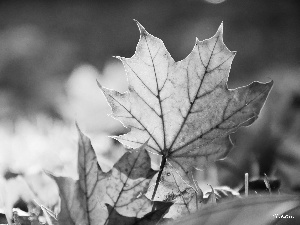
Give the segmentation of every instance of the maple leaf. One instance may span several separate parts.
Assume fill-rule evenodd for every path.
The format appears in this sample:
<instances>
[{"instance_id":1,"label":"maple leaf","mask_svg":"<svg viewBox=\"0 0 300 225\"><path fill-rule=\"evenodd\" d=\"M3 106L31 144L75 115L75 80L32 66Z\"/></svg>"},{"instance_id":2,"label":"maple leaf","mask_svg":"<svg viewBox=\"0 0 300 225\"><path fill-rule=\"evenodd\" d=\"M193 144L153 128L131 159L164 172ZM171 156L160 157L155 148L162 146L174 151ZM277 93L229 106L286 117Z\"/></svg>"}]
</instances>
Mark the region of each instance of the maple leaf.
<instances>
[{"instance_id":1,"label":"maple leaf","mask_svg":"<svg viewBox=\"0 0 300 225\"><path fill-rule=\"evenodd\" d=\"M151 162L147 151L144 149L146 144L142 145L139 149L126 152L108 173L103 172L97 161L96 155L89 138L84 135L78 128L79 135L78 166L79 180L76 181L70 178L64 177L57 177L50 175L56 182L60 191L61 203L61 211L58 215L58 224L69 225L85 224L89 225L98 224L110 224L109 220L114 220L113 216L116 215L115 211L119 214L128 217L134 217L141 218L152 210L152 202L143 195L148 188L150 180L156 172L151 169ZM108 211L105 204L109 204L112 210Z\"/></svg>"},{"instance_id":2,"label":"maple leaf","mask_svg":"<svg viewBox=\"0 0 300 225\"><path fill-rule=\"evenodd\" d=\"M226 47L223 42L223 26L221 25L216 33L212 38L202 41L197 40L192 52L183 60L176 62L172 58L161 40L151 35L137 22L140 32L140 38L134 55L130 58L120 58L125 68L129 85L128 92L120 93L103 87L99 84L112 109L112 116L130 129L129 133L114 138L130 148L136 148L149 139L147 150L162 156L160 171L157 180L158 185L163 169L168 161L184 179L192 185L190 172L195 168L203 167L208 163L225 157L232 145L228 134L236 131L240 126L250 125L257 117L274 82L264 83L254 82L247 86L231 90L226 87L231 64L235 54Z\"/></svg>"},{"instance_id":3,"label":"maple leaf","mask_svg":"<svg viewBox=\"0 0 300 225\"><path fill-rule=\"evenodd\" d=\"M152 202L143 195L148 189L150 181L156 172L151 169L151 162L148 153L145 149L146 144L137 149L133 151L125 153L117 163L116 163L111 171L111 175L108 177L107 182L106 191L108 198L107 203L111 205L116 211L122 215L125 215L129 217L136 217L140 218L152 210Z\"/></svg>"},{"instance_id":4,"label":"maple leaf","mask_svg":"<svg viewBox=\"0 0 300 225\"><path fill-rule=\"evenodd\" d=\"M167 202L171 202L174 204L170 208L168 212L163 218L171 218L175 219L187 214L193 213L200 208L200 203L202 199L198 192L197 192L190 186L184 182L181 178L173 169L171 165L166 165L162 173L161 179L158 186L156 196L152 199L155 201ZM145 195L150 199L151 199L156 186L155 181L152 185L151 182L148 191Z\"/></svg>"}]
</instances>

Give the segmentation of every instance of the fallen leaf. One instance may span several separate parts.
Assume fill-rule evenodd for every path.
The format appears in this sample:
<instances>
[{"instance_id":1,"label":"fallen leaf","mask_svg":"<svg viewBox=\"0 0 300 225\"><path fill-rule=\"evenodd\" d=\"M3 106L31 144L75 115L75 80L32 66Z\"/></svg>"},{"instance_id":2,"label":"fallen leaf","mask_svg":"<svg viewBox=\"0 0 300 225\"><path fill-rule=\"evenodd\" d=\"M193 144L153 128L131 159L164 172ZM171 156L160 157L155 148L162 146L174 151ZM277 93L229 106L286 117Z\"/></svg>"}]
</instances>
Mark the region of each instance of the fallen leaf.
<instances>
[{"instance_id":1,"label":"fallen leaf","mask_svg":"<svg viewBox=\"0 0 300 225\"><path fill-rule=\"evenodd\" d=\"M194 212L200 207L200 200L197 195L197 192L189 185L184 182L181 178L173 169L171 165L166 165L164 170L163 170L161 179L155 196L153 200L156 201L167 202L171 202L174 204L170 208L168 212L163 218L171 218L175 219L187 214ZM150 200L152 196L155 188L155 181L150 186L146 195Z\"/></svg>"},{"instance_id":2,"label":"fallen leaf","mask_svg":"<svg viewBox=\"0 0 300 225\"><path fill-rule=\"evenodd\" d=\"M105 194L105 184L106 174L101 169L97 161L96 155L89 139L78 129L79 134L78 151L78 168L79 180L75 181L70 178L52 176L56 182L60 190L61 204L61 211L58 216L58 220L60 224L86 224L90 225L102 223L106 222L107 213L106 209L100 204L99 200L103 199Z\"/></svg>"},{"instance_id":3,"label":"fallen leaf","mask_svg":"<svg viewBox=\"0 0 300 225\"><path fill-rule=\"evenodd\" d=\"M108 197L107 203L111 205L119 213L126 216L130 217L134 216L140 218L151 211L152 207L152 202L144 196L149 186L150 181L156 172L151 169L151 165L150 158L146 150L144 149L146 145L145 144L138 149L125 153L121 158L114 166L111 171L111 175L107 179L106 193Z\"/></svg>"},{"instance_id":4,"label":"fallen leaf","mask_svg":"<svg viewBox=\"0 0 300 225\"><path fill-rule=\"evenodd\" d=\"M88 225L87 213L86 205L84 205L84 194L81 189L79 182L67 177L57 177L49 174L57 183L59 189L59 193L61 201L61 209L58 215L58 223L61 225L76 225L83 224Z\"/></svg>"},{"instance_id":5,"label":"fallen leaf","mask_svg":"<svg viewBox=\"0 0 300 225\"><path fill-rule=\"evenodd\" d=\"M57 177L50 175L56 182L60 190L61 204L61 211L58 215L58 223L65 225L78 225L85 224L89 225L98 224L108 224L113 218L114 210L123 216L140 218L151 211L152 207L152 202L143 195L148 188L150 180L156 172L151 169L150 157L145 149L146 143L138 149L126 152L108 173L104 173L98 164L95 152L88 137L86 137L78 128L79 136L78 165L79 180L76 181L70 178L62 177ZM105 204L109 204L113 210L108 212Z\"/></svg>"},{"instance_id":6,"label":"fallen leaf","mask_svg":"<svg viewBox=\"0 0 300 225\"><path fill-rule=\"evenodd\" d=\"M79 177L78 184L84 196L83 204L85 205L87 215L88 223L90 225L102 223L107 215L107 213L104 207L100 202L105 196L105 191L104 191L107 174L104 173L98 164L97 157L91 143L90 139L81 132L77 125L79 135L78 158L78 171Z\"/></svg>"},{"instance_id":7,"label":"fallen leaf","mask_svg":"<svg viewBox=\"0 0 300 225\"><path fill-rule=\"evenodd\" d=\"M229 135L240 127L250 125L257 117L274 82L264 83L254 82L247 86L235 89L227 89L227 83L230 67L236 52L232 52L223 44L223 26L221 25L217 32L212 38L202 41L197 40L192 52L183 60L176 62L172 58L161 40L151 35L137 22L140 32L140 39L134 55L130 58L118 58L124 63L129 85L129 90L123 94L103 87L99 84L112 109L112 116L130 129L129 133L114 138L130 148L135 148L149 140L146 149L151 152L162 156L161 168L157 180L157 186L163 170L167 162L171 164L182 177L192 185L191 172L193 168L203 167L208 163L225 157L232 146Z\"/></svg>"}]
</instances>

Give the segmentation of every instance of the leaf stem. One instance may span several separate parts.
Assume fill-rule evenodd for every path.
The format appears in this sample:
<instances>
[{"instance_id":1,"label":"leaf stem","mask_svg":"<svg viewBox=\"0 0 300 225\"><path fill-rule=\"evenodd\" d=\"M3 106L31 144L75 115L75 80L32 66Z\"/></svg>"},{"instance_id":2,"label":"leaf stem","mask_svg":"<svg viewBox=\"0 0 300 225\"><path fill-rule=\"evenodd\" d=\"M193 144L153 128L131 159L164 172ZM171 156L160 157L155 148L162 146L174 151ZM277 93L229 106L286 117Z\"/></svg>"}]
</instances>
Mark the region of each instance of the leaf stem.
<instances>
[{"instance_id":1,"label":"leaf stem","mask_svg":"<svg viewBox=\"0 0 300 225\"><path fill-rule=\"evenodd\" d=\"M272 194L269 180L266 174L264 172L264 182L269 192L269 194Z\"/></svg>"},{"instance_id":2,"label":"leaf stem","mask_svg":"<svg viewBox=\"0 0 300 225\"><path fill-rule=\"evenodd\" d=\"M160 165L160 169L156 180L155 186L151 199L153 201L158 188L158 187L162 174L164 168L166 163L166 156L162 156L162 160Z\"/></svg>"},{"instance_id":3,"label":"leaf stem","mask_svg":"<svg viewBox=\"0 0 300 225\"><path fill-rule=\"evenodd\" d=\"M248 197L248 193L249 191L248 190L249 186L249 182L248 173L245 173L245 196Z\"/></svg>"}]
</instances>

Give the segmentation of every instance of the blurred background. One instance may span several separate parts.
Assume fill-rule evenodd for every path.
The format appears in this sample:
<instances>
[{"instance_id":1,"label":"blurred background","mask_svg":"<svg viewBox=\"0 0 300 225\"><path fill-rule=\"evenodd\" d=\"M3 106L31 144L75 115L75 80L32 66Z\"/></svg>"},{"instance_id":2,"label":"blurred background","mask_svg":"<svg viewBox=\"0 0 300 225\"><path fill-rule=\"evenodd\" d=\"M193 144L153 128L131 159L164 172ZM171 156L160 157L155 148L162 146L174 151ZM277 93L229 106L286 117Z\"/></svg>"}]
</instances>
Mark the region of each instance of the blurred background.
<instances>
[{"instance_id":1,"label":"blurred background","mask_svg":"<svg viewBox=\"0 0 300 225\"><path fill-rule=\"evenodd\" d=\"M115 89L122 92L127 90L126 76L121 62L111 56L131 57L134 53L139 37L139 31L133 19L137 19L151 34L162 39L175 60L180 60L186 57L193 48L196 36L201 40L212 37L223 20L224 24L224 41L228 48L239 52L233 61L228 86L232 88L245 85L256 80L264 82L274 80L275 84L261 116L251 127L241 129L231 137L236 145L227 158L205 171L196 172L199 182L215 185L228 185L233 188L242 184L244 173L248 172L251 180L267 174L269 178L280 179L282 191L300 190L300 34L299 26L300 18L300 1L293 0L163 0L70 1L41 1L0 1L0 173L10 194L4 190L6 201L13 205L20 196L26 201L33 198L37 199L44 204L52 206L57 203L58 196L56 187L48 177L44 175L43 169L56 174L76 178L77 133L74 125L76 120L83 131L90 137L97 153L99 161L104 170L108 170L124 151L123 147L106 136L120 134L126 132L120 123L107 116L111 112L103 95L97 86L96 80L106 87Z\"/></svg>"}]
</instances>

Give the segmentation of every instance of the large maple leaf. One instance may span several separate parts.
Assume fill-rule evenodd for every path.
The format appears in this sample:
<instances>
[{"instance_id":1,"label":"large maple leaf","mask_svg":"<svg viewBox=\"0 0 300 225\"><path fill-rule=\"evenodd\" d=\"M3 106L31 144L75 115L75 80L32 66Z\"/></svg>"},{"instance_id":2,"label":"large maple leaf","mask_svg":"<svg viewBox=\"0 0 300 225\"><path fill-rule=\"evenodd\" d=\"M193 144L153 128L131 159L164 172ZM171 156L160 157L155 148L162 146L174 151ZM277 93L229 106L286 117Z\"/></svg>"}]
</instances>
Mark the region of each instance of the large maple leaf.
<instances>
[{"instance_id":1,"label":"large maple leaf","mask_svg":"<svg viewBox=\"0 0 300 225\"><path fill-rule=\"evenodd\" d=\"M157 179L157 186L166 162L172 165L181 176L187 181L191 180L189 175L193 168L202 167L209 162L225 157L232 145L228 134L236 131L240 126L250 125L257 117L274 82L264 83L254 82L247 86L235 89L228 89L227 82L231 64L235 54L226 47L223 42L223 26L221 25L216 33L212 38L202 41L197 40L192 52L182 61L175 62L161 40L151 35L137 22L140 32L140 38L134 55L130 58L120 58L126 70L129 86L129 91L122 93L105 88L99 85L106 97L113 111L113 117L117 119L130 129L129 133L115 138L130 148L137 148L149 139L147 150L162 156L161 169Z\"/></svg>"}]
</instances>

